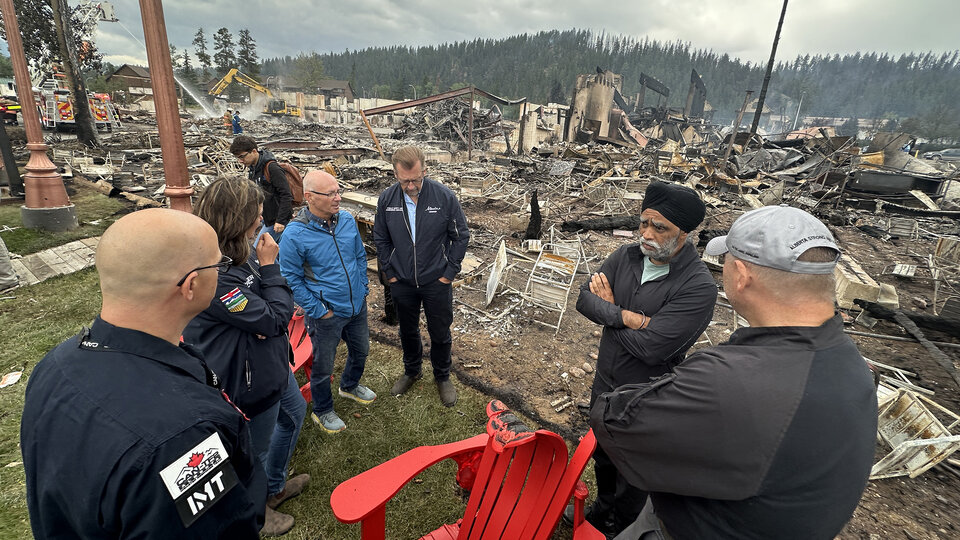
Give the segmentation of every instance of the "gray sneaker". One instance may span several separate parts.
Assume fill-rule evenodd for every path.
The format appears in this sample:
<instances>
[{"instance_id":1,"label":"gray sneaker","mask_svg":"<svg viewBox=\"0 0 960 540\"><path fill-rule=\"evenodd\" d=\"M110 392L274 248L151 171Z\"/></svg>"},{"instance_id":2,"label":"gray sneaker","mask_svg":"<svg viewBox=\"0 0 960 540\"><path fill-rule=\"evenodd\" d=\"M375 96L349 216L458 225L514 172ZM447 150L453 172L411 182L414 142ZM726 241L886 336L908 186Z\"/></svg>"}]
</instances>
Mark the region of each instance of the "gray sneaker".
<instances>
[{"instance_id":1,"label":"gray sneaker","mask_svg":"<svg viewBox=\"0 0 960 540\"><path fill-rule=\"evenodd\" d=\"M346 429L346 425L334 411L329 412L319 416L315 413L311 413L311 417L313 421L328 433L336 433Z\"/></svg>"},{"instance_id":2,"label":"gray sneaker","mask_svg":"<svg viewBox=\"0 0 960 540\"><path fill-rule=\"evenodd\" d=\"M339 396L351 399L365 405L369 404L375 400L377 396L374 392L367 387L358 384L354 389L349 390L339 389Z\"/></svg>"}]
</instances>

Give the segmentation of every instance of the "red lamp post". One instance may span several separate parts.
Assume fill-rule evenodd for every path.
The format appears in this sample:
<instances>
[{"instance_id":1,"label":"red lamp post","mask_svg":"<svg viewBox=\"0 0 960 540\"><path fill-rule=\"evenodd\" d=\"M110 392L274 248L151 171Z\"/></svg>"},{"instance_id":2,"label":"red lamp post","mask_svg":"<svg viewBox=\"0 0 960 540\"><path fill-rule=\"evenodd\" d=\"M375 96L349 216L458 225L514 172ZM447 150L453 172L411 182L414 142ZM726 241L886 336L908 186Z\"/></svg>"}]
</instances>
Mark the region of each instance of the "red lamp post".
<instances>
[{"instance_id":1,"label":"red lamp post","mask_svg":"<svg viewBox=\"0 0 960 540\"><path fill-rule=\"evenodd\" d=\"M57 172L57 168L47 156L47 145L43 142L42 131L36 106L14 6L12 0L0 0L0 7L7 36L8 48L13 66L16 86L28 142L26 146L30 153L24 177L25 203L21 208L21 216L24 227L43 229L51 231L64 231L78 227L75 207L70 201L61 177Z\"/></svg>"},{"instance_id":2,"label":"red lamp post","mask_svg":"<svg viewBox=\"0 0 960 540\"><path fill-rule=\"evenodd\" d=\"M174 79L161 0L140 0L141 15L157 120L160 137L166 186L164 193L170 199L170 208L190 212L192 208L191 197L193 189L189 182L188 172Z\"/></svg>"}]
</instances>

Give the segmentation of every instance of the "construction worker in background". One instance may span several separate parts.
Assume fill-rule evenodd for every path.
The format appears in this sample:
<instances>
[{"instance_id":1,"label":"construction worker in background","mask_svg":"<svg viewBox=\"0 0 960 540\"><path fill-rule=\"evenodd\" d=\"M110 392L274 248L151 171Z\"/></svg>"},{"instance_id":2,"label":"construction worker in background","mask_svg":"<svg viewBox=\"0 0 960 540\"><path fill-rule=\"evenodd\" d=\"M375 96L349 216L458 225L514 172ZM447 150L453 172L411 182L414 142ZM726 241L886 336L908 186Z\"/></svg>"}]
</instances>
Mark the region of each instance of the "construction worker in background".
<instances>
[{"instance_id":1,"label":"construction worker in background","mask_svg":"<svg viewBox=\"0 0 960 540\"><path fill-rule=\"evenodd\" d=\"M237 135L242 134L243 130L240 124L240 119L239 112L238 110L234 112L232 118L232 134Z\"/></svg>"},{"instance_id":2,"label":"construction worker in background","mask_svg":"<svg viewBox=\"0 0 960 540\"><path fill-rule=\"evenodd\" d=\"M223 124L228 134L233 134L232 117L232 111L229 109L227 109L223 116Z\"/></svg>"}]
</instances>

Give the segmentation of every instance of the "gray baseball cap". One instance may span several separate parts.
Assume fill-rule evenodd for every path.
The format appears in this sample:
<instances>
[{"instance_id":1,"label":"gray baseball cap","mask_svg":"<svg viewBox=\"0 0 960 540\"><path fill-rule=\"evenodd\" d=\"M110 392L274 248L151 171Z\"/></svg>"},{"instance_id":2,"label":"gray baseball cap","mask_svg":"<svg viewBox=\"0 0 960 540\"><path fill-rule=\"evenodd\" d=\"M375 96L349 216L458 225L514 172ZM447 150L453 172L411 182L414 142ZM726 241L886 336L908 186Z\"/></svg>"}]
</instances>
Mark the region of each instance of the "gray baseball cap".
<instances>
[{"instance_id":1,"label":"gray baseball cap","mask_svg":"<svg viewBox=\"0 0 960 540\"><path fill-rule=\"evenodd\" d=\"M811 214L796 208L782 205L765 207L747 212L735 221L727 235L711 239L704 250L706 254L714 256L729 252L738 259L762 266L794 273L809 274L831 274L840 256L840 251L827 227ZM806 262L797 260L802 253L813 247L824 247L836 250L837 256L833 262Z\"/></svg>"}]
</instances>

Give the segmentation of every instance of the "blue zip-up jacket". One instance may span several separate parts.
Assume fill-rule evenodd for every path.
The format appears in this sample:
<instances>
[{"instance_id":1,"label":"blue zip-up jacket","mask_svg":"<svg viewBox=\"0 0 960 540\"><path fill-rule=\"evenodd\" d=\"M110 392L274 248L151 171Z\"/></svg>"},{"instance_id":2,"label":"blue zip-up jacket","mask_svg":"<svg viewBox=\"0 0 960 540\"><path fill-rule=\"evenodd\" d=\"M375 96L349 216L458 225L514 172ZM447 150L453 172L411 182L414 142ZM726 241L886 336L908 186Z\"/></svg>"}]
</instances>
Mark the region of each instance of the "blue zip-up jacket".
<instances>
[{"instance_id":1,"label":"blue zip-up jacket","mask_svg":"<svg viewBox=\"0 0 960 540\"><path fill-rule=\"evenodd\" d=\"M342 210L338 213L334 229L304 208L287 226L281 243L279 256L281 271L292 289L295 301L312 318L319 319L332 309L334 316L350 317L358 314L362 308L369 290L366 269L366 253L355 220L349 212Z\"/></svg>"},{"instance_id":2,"label":"blue zip-up jacket","mask_svg":"<svg viewBox=\"0 0 960 540\"><path fill-rule=\"evenodd\" d=\"M416 208L416 241L412 238L403 193L399 183L395 183L384 191L379 198L374 226L374 241L376 245L379 265L389 279L396 277L401 282L418 287L444 277L452 281L460 271L469 240L469 231L464 213L454 193L443 185L428 178L424 178Z\"/></svg>"},{"instance_id":3,"label":"blue zip-up jacket","mask_svg":"<svg viewBox=\"0 0 960 540\"><path fill-rule=\"evenodd\" d=\"M239 266L232 266L218 276L217 292L207 309L195 317L183 331L184 342L195 346L201 350L209 366L223 381L223 388L238 407L249 416L257 415L277 402L289 379L289 363L287 326L294 309L292 293L277 264L260 266L256 258L256 252L252 252L247 262Z\"/></svg>"}]
</instances>

